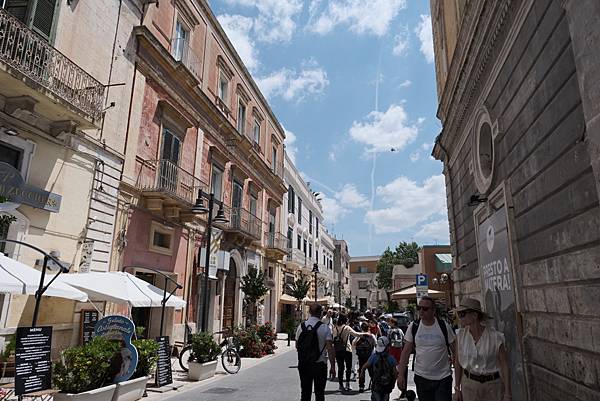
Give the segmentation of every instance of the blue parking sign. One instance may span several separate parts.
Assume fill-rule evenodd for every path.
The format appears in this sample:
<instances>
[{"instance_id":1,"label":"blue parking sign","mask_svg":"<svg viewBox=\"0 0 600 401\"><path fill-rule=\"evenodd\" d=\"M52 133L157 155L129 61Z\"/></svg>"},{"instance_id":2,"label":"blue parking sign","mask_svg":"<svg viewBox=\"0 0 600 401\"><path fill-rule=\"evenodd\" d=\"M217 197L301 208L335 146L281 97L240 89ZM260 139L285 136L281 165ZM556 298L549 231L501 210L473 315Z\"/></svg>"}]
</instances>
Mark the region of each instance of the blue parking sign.
<instances>
[{"instance_id":1,"label":"blue parking sign","mask_svg":"<svg viewBox=\"0 0 600 401\"><path fill-rule=\"evenodd\" d=\"M428 278L426 274L419 274L417 275L416 276L416 285L417 287L421 286L426 287L428 286Z\"/></svg>"}]
</instances>

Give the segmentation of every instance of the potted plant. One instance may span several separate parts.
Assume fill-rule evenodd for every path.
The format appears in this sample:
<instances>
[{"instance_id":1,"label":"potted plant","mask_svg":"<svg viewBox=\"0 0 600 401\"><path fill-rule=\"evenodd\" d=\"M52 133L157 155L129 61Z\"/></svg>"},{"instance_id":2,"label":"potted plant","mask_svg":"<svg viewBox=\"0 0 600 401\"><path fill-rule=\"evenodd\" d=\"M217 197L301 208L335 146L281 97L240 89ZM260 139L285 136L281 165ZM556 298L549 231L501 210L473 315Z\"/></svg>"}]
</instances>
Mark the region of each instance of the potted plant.
<instances>
[{"instance_id":1,"label":"potted plant","mask_svg":"<svg viewBox=\"0 0 600 401\"><path fill-rule=\"evenodd\" d=\"M15 334L11 334L13 335L9 335L5 341L4 351L0 355L0 373L3 375L0 377L7 377L14 376L15 370L15 358L16 342L16 338Z\"/></svg>"},{"instance_id":2,"label":"potted plant","mask_svg":"<svg viewBox=\"0 0 600 401\"><path fill-rule=\"evenodd\" d=\"M152 377L158 358L158 353L159 345L154 339L140 339L132 341L133 345L138 349L138 363L134 374L131 379L117 384L116 390L111 401L135 401L141 399L144 394L148 380Z\"/></svg>"},{"instance_id":3,"label":"potted plant","mask_svg":"<svg viewBox=\"0 0 600 401\"><path fill-rule=\"evenodd\" d=\"M216 372L217 358L221 351L219 346L214 339L212 334L207 332L202 332L192 335L191 339L192 349L192 354L190 362L188 375L190 379L198 381L207 379L213 376Z\"/></svg>"},{"instance_id":4,"label":"potted plant","mask_svg":"<svg viewBox=\"0 0 600 401\"><path fill-rule=\"evenodd\" d=\"M61 391L53 396L55 401L73 400L82 401L104 401L112 399L117 385L111 383L111 362L114 355L120 348L119 344L102 337L94 337L88 344L67 349L62 353L61 360L54 364L53 373L53 383Z\"/></svg>"}]
</instances>

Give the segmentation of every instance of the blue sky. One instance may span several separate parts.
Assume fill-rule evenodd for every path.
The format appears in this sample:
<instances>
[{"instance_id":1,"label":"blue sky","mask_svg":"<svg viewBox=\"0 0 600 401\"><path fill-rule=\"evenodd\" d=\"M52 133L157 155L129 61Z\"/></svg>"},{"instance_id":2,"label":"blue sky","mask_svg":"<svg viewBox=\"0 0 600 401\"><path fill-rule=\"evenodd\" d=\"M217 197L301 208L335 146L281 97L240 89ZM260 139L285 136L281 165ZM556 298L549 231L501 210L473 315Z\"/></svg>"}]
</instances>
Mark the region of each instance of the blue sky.
<instances>
[{"instance_id":1,"label":"blue sky","mask_svg":"<svg viewBox=\"0 0 600 401\"><path fill-rule=\"evenodd\" d=\"M420 244L448 244L449 238L442 164L430 157L433 142L442 127L435 116L437 105L429 1L389 0L210 0L211 7L287 132L286 146L297 167L314 190L320 192L328 230L348 242L351 256L379 254L388 246L393 247L400 241L416 241Z\"/></svg>"}]
</instances>

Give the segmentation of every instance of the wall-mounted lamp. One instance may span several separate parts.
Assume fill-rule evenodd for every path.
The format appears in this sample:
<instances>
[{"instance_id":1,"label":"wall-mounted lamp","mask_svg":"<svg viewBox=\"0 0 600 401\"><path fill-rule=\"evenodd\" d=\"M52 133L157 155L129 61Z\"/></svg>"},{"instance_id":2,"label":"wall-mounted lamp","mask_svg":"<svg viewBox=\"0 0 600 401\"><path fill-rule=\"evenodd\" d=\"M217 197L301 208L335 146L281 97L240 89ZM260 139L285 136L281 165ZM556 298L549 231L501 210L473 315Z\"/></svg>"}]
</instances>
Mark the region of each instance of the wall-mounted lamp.
<instances>
[{"instance_id":1,"label":"wall-mounted lamp","mask_svg":"<svg viewBox=\"0 0 600 401\"><path fill-rule=\"evenodd\" d=\"M475 206L479 204L479 203L483 203L487 202L488 198L485 196L479 194L475 194L471 196L469 201L468 204L470 206Z\"/></svg>"},{"instance_id":2,"label":"wall-mounted lamp","mask_svg":"<svg viewBox=\"0 0 600 401\"><path fill-rule=\"evenodd\" d=\"M12 136L18 136L18 132L16 130L9 128L4 127L0 127L0 131L7 135Z\"/></svg>"}]
</instances>

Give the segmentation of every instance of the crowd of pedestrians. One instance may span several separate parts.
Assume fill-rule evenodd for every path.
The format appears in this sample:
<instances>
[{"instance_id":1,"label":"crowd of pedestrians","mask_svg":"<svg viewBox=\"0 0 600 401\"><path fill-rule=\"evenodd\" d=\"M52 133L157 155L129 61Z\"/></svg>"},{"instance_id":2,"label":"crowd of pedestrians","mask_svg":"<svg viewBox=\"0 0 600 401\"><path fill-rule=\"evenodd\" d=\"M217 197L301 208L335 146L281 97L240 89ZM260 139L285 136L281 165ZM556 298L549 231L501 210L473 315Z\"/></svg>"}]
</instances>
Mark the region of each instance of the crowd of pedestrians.
<instances>
[{"instance_id":1,"label":"crowd of pedestrians","mask_svg":"<svg viewBox=\"0 0 600 401\"><path fill-rule=\"evenodd\" d=\"M458 331L447 321L437 317L435 301L429 297L422 297L417 307L419 319L412 322L404 332L392 316L371 311L361 312L330 309L326 311L318 304L310 305L310 317L299 325L296 332L296 343L301 389L301 401L310 401L314 390L316 401L324 401L327 379L337 380L341 394L352 394L351 382L358 379L358 392L371 391L371 401L388 401L395 386L401 391L400 399L414 400L416 395L411 389L407 391L408 361L413 353L414 380L419 401L461 401L490 400L507 401L511 400L510 375L503 335L487 324L489 317L481 308L479 301L466 298L454 312L461 325ZM456 371L454 381L452 373L453 365ZM367 372L370 380L367 385Z\"/></svg>"}]
</instances>

